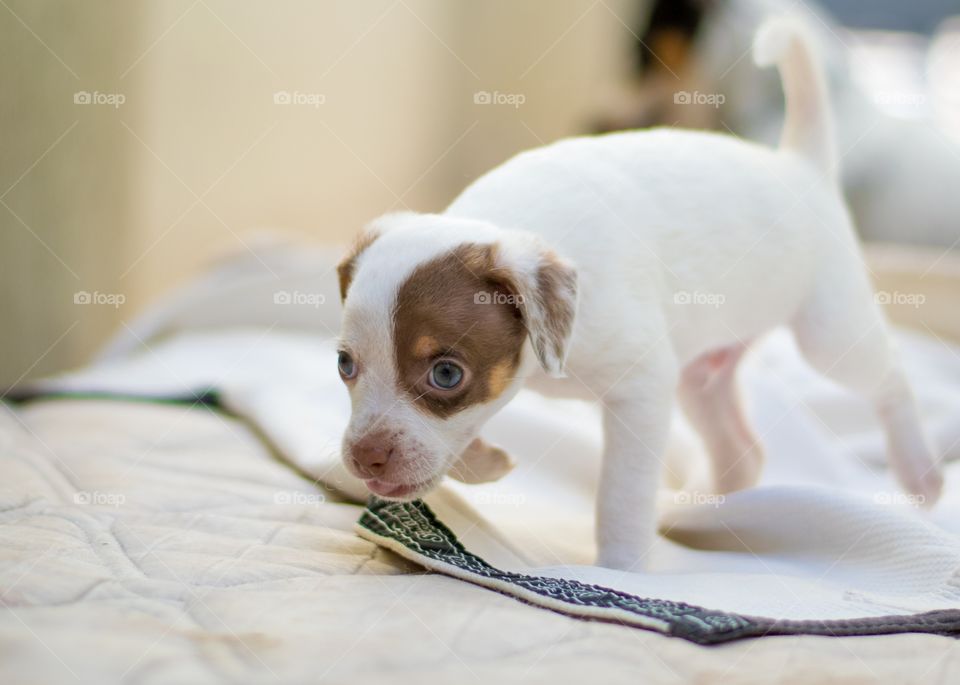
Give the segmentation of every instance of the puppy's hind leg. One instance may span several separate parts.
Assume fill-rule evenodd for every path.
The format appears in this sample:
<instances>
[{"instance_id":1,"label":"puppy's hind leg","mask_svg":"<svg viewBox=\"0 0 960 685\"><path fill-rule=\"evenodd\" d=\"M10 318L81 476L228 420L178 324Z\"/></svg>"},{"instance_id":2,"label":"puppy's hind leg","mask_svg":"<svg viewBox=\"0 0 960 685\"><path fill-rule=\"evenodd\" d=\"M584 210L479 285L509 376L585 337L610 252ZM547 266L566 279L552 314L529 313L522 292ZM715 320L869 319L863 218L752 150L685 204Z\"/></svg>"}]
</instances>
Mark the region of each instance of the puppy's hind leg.
<instances>
[{"instance_id":1,"label":"puppy's hind leg","mask_svg":"<svg viewBox=\"0 0 960 685\"><path fill-rule=\"evenodd\" d=\"M792 328L802 354L819 372L871 400L886 436L891 467L901 485L927 506L936 503L942 488L942 475L933 448L924 434L914 398L892 344L886 322L864 277L826 285L816 290L792 322Z\"/></svg>"},{"instance_id":2,"label":"puppy's hind leg","mask_svg":"<svg viewBox=\"0 0 960 685\"><path fill-rule=\"evenodd\" d=\"M623 570L642 571L654 540L656 528L656 494L661 471L661 464L669 434L677 374L676 364L671 351L650 351L642 369L635 370L615 384L602 398L604 435L605 441L597 508L598 565Z\"/></svg>"},{"instance_id":3,"label":"puppy's hind leg","mask_svg":"<svg viewBox=\"0 0 960 685\"><path fill-rule=\"evenodd\" d=\"M759 478L764 460L763 449L751 427L743 409L736 381L738 364L747 348L744 343L703 354L683 370L678 395L683 411L702 439L712 462L713 474L713 486L718 493L727 493L755 485Z\"/></svg>"}]
</instances>

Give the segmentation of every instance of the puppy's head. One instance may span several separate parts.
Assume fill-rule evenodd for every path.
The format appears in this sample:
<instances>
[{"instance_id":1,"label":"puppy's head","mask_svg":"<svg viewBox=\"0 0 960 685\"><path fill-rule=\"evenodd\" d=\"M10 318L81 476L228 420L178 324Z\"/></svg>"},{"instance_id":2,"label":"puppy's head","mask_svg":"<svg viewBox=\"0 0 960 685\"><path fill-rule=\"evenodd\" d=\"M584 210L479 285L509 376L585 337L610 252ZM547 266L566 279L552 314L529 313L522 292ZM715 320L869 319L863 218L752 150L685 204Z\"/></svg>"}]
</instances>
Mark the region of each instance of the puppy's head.
<instances>
[{"instance_id":1,"label":"puppy's head","mask_svg":"<svg viewBox=\"0 0 960 685\"><path fill-rule=\"evenodd\" d=\"M472 441L482 424L515 394L521 383L518 374L531 354L548 373L561 376L576 308L576 276L573 268L548 250L532 235L499 229L487 223L435 215L400 214L387 216L372 225L338 267L344 309L338 366L352 400L352 415L343 441L343 458L349 471L365 481L371 492L388 499L414 499L434 487Z\"/></svg>"}]
</instances>

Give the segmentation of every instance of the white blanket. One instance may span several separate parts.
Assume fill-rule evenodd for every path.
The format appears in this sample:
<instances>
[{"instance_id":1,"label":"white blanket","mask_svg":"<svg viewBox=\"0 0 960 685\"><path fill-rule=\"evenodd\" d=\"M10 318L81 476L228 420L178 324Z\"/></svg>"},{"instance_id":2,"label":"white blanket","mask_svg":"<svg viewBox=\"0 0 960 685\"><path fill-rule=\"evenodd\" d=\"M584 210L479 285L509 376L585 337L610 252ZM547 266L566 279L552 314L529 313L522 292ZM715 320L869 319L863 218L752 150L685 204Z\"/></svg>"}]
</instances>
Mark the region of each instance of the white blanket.
<instances>
[{"instance_id":1,"label":"white blanket","mask_svg":"<svg viewBox=\"0 0 960 685\"><path fill-rule=\"evenodd\" d=\"M524 392L490 423L484 434L517 457L519 467L500 482L479 487L448 483L427 501L470 550L502 568L577 579L651 597L688 602L710 608L773 618L830 619L902 614L960 607L960 496L956 461L960 453L960 353L940 341L904 334L899 337L929 427L948 465L945 499L929 514L901 493L886 470L880 433L864 404L816 376L803 365L786 334L773 335L749 358L742 375L750 413L767 449L768 462L760 487L719 498L700 488L703 457L698 444L678 417L662 501L663 538L654 552L649 573L627 574L586 566L592 557L592 506L601 440L596 409L578 402L549 400ZM175 297L126 331L103 359L88 368L35 386L43 390L178 396L213 387L221 393L225 405L259 429L285 458L321 481L355 498L364 498L364 488L340 467L338 444L350 407L335 370L336 293L328 262L278 250L271 265L278 278L255 276L255 266L229 265Z\"/></svg>"}]
</instances>

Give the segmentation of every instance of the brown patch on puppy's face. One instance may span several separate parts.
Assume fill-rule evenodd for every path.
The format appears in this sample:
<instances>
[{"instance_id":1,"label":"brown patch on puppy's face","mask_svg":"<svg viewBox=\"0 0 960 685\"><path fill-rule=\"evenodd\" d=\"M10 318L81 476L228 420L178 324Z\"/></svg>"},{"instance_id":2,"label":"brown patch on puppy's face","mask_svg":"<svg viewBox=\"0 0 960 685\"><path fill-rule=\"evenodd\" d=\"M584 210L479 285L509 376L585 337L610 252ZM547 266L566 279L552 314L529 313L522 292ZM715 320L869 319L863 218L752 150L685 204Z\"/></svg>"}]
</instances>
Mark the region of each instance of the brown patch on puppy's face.
<instances>
[{"instance_id":1,"label":"brown patch on puppy's face","mask_svg":"<svg viewBox=\"0 0 960 685\"><path fill-rule=\"evenodd\" d=\"M400 389L413 398L418 408L444 419L470 406L491 401L503 393L516 373L526 333L520 309L514 303L513 290L507 276L497 273L495 265L496 246L466 244L419 266L401 286L393 313L395 357ZM437 362L449 362L462 369L462 377L453 388L440 388L430 381Z\"/></svg>"},{"instance_id":2,"label":"brown patch on puppy's face","mask_svg":"<svg viewBox=\"0 0 960 685\"><path fill-rule=\"evenodd\" d=\"M424 335L416 341L413 351L415 356L420 357L431 357L438 354L442 349L443 346L435 339L428 335Z\"/></svg>"}]
</instances>

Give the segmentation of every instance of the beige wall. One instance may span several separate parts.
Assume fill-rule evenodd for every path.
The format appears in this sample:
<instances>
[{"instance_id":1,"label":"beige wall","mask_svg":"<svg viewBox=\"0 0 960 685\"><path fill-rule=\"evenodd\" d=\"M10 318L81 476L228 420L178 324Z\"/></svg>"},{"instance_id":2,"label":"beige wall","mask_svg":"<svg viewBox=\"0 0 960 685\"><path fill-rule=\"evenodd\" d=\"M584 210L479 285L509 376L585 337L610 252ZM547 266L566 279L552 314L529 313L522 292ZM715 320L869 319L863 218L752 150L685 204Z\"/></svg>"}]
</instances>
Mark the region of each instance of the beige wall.
<instances>
[{"instance_id":1,"label":"beige wall","mask_svg":"<svg viewBox=\"0 0 960 685\"><path fill-rule=\"evenodd\" d=\"M76 307L72 295L79 290L116 290L123 256L131 251L133 238L126 229L135 218L132 193L136 182L131 166L133 159L118 124L119 114L113 109L74 106L73 94L81 89L112 88L117 84L115 65L137 47L136 12L124 2L98 3L5 2L10 9L0 6L0 275L0 388L25 375L35 375L76 362L117 324L119 312L108 307Z\"/></svg>"},{"instance_id":2,"label":"beige wall","mask_svg":"<svg viewBox=\"0 0 960 685\"><path fill-rule=\"evenodd\" d=\"M6 1L11 11L0 8L2 139L0 143L0 194L16 183L0 204L0 326L0 384L82 363L109 334L160 293L197 272L212 255L244 248L252 229L278 227L318 241L343 242L370 218L390 209L438 210L473 178L515 151L582 130L625 67L631 36L615 14L630 24L632 2L579 0L484 1L461 0L230 2L225 0L71 3L32 0ZM73 104L73 94L79 90L123 94L122 107ZM75 291L123 294L123 306L74 305ZM524 96L522 106L474 104L478 90ZM274 104L276 91L318 94L321 106Z\"/></svg>"}]
</instances>

